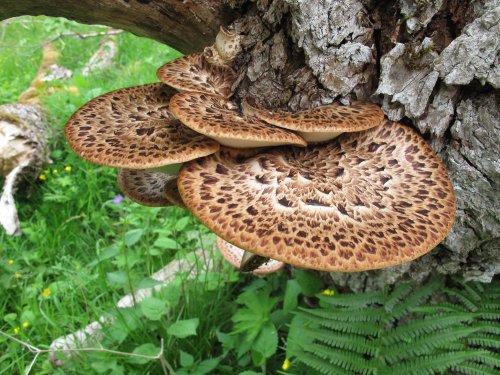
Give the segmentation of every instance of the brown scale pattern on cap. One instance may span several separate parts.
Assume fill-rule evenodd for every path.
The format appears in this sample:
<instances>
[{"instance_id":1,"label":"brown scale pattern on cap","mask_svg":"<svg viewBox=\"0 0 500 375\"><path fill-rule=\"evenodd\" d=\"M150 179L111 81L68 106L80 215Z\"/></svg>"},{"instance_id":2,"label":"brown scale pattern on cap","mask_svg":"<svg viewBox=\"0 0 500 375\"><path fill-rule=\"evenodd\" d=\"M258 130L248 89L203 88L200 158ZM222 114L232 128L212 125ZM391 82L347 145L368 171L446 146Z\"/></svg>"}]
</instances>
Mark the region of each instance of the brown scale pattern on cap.
<instances>
[{"instance_id":1,"label":"brown scale pattern on cap","mask_svg":"<svg viewBox=\"0 0 500 375\"><path fill-rule=\"evenodd\" d=\"M284 144L289 144L306 146L307 144L303 138L292 132L266 123L253 116L246 116L241 113L237 105L226 99L217 96L200 93L186 93L175 94L170 101L170 107L173 114L184 124L197 132L207 136L228 139L259 141L266 143L271 142L275 145Z\"/></svg>"},{"instance_id":2,"label":"brown scale pattern on cap","mask_svg":"<svg viewBox=\"0 0 500 375\"><path fill-rule=\"evenodd\" d=\"M272 111L259 107L253 98L246 98L243 105L245 111L271 124L288 129L296 131L309 132L327 132L331 131L346 132L353 132L365 130L381 124L384 118L384 114L381 108L373 103L357 101L352 102L350 106L346 106L336 103L320 106L312 109L295 112L292 112L280 109Z\"/></svg>"},{"instance_id":3,"label":"brown scale pattern on cap","mask_svg":"<svg viewBox=\"0 0 500 375\"><path fill-rule=\"evenodd\" d=\"M243 257L244 250L226 241L219 237L217 237L217 245L223 257L234 267L238 269L240 268L241 261ZM276 272L280 270L284 267L284 263L278 260L270 259L269 261L262 265L252 272L257 275L263 275L272 273Z\"/></svg>"},{"instance_id":4,"label":"brown scale pattern on cap","mask_svg":"<svg viewBox=\"0 0 500 375\"><path fill-rule=\"evenodd\" d=\"M181 208L187 209L179 192L178 186L177 183L177 177L175 178L170 180L166 182L164 194L166 199L167 199L173 204Z\"/></svg>"},{"instance_id":5,"label":"brown scale pattern on cap","mask_svg":"<svg viewBox=\"0 0 500 375\"><path fill-rule=\"evenodd\" d=\"M300 148L276 148L266 153L238 160L220 153L185 164L181 170L178 183L183 200L198 218L218 235L237 246L259 255L279 260L296 266L327 271L351 272L382 268L410 261L430 251L447 235L453 223L456 209L455 196L451 182L444 166L435 153L415 131L400 124L386 121L379 126L359 133L346 133L330 143Z\"/></svg>"},{"instance_id":6,"label":"brown scale pattern on cap","mask_svg":"<svg viewBox=\"0 0 500 375\"><path fill-rule=\"evenodd\" d=\"M205 59L202 52L198 52L178 58L172 61L167 63L158 69L157 76L161 81L181 91L198 92L213 94L228 98L233 94L232 90L232 86L236 79L236 74L231 67L221 65L211 64Z\"/></svg>"},{"instance_id":7,"label":"brown scale pattern on cap","mask_svg":"<svg viewBox=\"0 0 500 375\"><path fill-rule=\"evenodd\" d=\"M121 89L100 96L87 103L73 114L64 128L65 135L71 148L80 156L96 164L123 168L138 169L152 168L179 163L214 153L220 148L218 143L185 127L170 113L168 103L175 91L162 83L155 83L146 85Z\"/></svg>"},{"instance_id":8,"label":"brown scale pattern on cap","mask_svg":"<svg viewBox=\"0 0 500 375\"><path fill-rule=\"evenodd\" d=\"M156 207L171 206L172 202L165 197L165 189L167 184L171 181L176 181L177 177L158 172L154 172L143 170L120 169L117 180L120 188L123 193L133 201L142 205Z\"/></svg>"}]
</instances>

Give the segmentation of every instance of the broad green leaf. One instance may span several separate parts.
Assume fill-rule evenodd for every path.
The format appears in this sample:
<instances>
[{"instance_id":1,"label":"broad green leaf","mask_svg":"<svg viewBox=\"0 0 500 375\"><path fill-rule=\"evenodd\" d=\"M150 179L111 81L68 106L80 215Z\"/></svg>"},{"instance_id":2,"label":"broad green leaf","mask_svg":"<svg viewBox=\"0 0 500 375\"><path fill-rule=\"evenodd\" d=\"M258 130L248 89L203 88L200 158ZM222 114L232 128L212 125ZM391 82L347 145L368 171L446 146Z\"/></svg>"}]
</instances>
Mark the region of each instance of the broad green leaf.
<instances>
[{"instance_id":1,"label":"broad green leaf","mask_svg":"<svg viewBox=\"0 0 500 375\"><path fill-rule=\"evenodd\" d=\"M318 274L311 271L301 270L296 269L296 278L301 288L303 293L307 296L313 296L321 291L323 288L324 282Z\"/></svg>"},{"instance_id":2,"label":"broad green leaf","mask_svg":"<svg viewBox=\"0 0 500 375\"><path fill-rule=\"evenodd\" d=\"M98 262L106 260L114 257L120 253L120 249L115 245L114 245L107 248L101 253L96 257L98 258L89 263L89 266L95 266Z\"/></svg>"},{"instance_id":3,"label":"broad green leaf","mask_svg":"<svg viewBox=\"0 0 500 375\"><path fill-rule=\"evenodd\" d=\"M160 350L160 348L151 343L147 343L142 345L141 345L134 349L133 353L148 356L157 356ZM131 362L139 364L143 364L156 359L154 359L131 357L130 360Z\"/></svg>"},{"instance_id":4,"label":"broad green leaf","mask_svg":"<svg viewBox=\"0 0 500 375\"><path fill-rule=\"evenodd\" d=\"M131 246L137 243L140 239L144 233L144 229L134 229L125 233L124 238L124 244L127 246Z\"/></svg>"},{"instance_id":5,"label":"broad green leaf","mask_svg":"<svg viewBox=\"0 0 500 375\"><path fill-rule=\"evenodd\" d=\"M177 231L181 231L186 228L187 224L188 225L191 218L189 216L185 216L178 220L175 224L175 228Z\"/></svg>"},{"instance_id":6,"label":"broad green leaf","mask_svg":"<svg viewBox=\"0 0 500 375\"><path fill-rule=\"evenodd\" d=\"M181 350L180 351L180 362L181 366L186 367L191 367L194 363L194 357L190 354Z\"/></svg>"},{"instance_id":7,"label":"broad green leaf","mask_svg":"<svg viewBox=\"0 0 500 375\"><path fill-rule=\"evenodd\" d=\"M160 237L154 242L153 246L162 249L173 249L175 250L180 248L179 244L174 240L170 238L164 237Z\"/></svg>"},{"instance_id":8,"label":"broad green leaf","mask_svg":"<svg viewBox=\"0 0 500 375\"><path fill-rule=\"evenodd\" d=\"M107 278L108 282L114 286L122 286L126 285L128 280L127 275L125 271L117 271L115 272L111 272L107 273Z\"/></svg>"},{"instance_id":9,"label":"broad green leaf","mask_svg":"<svg viewBox=\"0 0 500 375\"><path fill-rule=\"evenodd\" d=\"M199 324L199 318L192 318L194 319L180 320L173 324L167 329L167 333L176 337L180 338L184 338L190 336L196 335L196 330Z\"/></svg>"},{"instance_id":10,"label":"broad green leaf","mask_svg":"<svg viewBox=\"0 0 500 375\"><path fill-rule=\"evenodd\" d=\"M160 320L163 315L167 312L167 307L165 302L157 298L153 297L149 297L141 301L140 308L145 317L151 320Z\"/></svg>"},{"instance_id":11,"label":"broad green leaf","mask_svg":"<svg viewBox=\"0 0 500 375\"><path fill-rule=\"evenodd\" d=\"M286 312L290 312L296 308L298 303L297 299L302 290L297 280L291 279L287 281L286 289L284 297L283 306L283 310Z\"/></svg>"},{"instance_id":12,"label":"broad green leaf","mask_svg":"<svg viewBox=\"0 0 500 375\"><path fill-rule=\"evenodd\" d=\"M208 374L213 370L216 368L220 361L220 359L216 358L212 358L214 359L209 359L205 360L198 364L193 372L193 375L203 375Z\"/></svg>"},{"instance_id":13,"label":"broad green leaf","mask_svg":"<svg viewBox=\"0 0 500 375\"><path fill-rule=\"evenodd\" d=\"M134 286L139 289L146 288L150 288L163 283L159 281L151 278L145 278L141 280Z\"/></svg>"},{"instance_id":14,"label":"broad green leaf","mask_svg":"<svg viewBox=\"0 0 500 375\"><path fill-rule=\"evenodd\" d=\"M278 336L277 331L275 327L272 322L268 321L263 326L259 334L254 342L252 346L252 350L260 353L264 358L268 358L275 354L278 346ZM255 363L260 365L263 363Z\"/></svg>"}]
</instances>

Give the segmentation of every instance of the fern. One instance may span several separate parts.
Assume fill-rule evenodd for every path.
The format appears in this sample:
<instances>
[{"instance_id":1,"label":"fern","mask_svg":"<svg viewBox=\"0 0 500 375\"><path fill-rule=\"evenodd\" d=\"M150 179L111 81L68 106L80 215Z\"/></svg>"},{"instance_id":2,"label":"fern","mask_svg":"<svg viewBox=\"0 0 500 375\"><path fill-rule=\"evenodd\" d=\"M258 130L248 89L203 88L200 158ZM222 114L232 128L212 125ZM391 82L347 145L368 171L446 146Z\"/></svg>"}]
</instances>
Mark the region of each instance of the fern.
<instances>
[{"instance_id":1,"label":"fern","mask_svg":"<svg viewBox=\"0 0 500 375\"><path fill-rule=\"evenodd\" d=\"M499 374L500 368L500 356L497 352L500 347L500 303L498 282L486 287L480 284L437 278L414 290L410 284L402 284L391 291L333 296L320 296L320 307L313 309L299 308L295 313L289 330L287 355L308 368L306 374L318 373L323 374L365 374L369 375L408 374L424 375L428 374L455 373L475 375Z\"/></svg>"}]
</instances>

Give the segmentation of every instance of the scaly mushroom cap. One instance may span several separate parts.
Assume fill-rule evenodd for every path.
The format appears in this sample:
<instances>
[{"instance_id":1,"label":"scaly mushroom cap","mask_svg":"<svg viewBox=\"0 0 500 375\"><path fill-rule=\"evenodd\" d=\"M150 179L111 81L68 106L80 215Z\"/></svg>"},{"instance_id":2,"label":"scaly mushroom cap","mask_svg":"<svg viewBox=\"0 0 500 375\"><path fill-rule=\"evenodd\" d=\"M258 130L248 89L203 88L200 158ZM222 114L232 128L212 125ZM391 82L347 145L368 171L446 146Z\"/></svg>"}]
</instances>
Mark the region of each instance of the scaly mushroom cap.
<instances>
[{"instance_id":1,"label":"scaly mushroom cap","mask_svg":"<svg viewBox=\"0 0 500 375\"><path fill-rule=\"evenodd\" d=\"M164 195L166 199L168 199L170 202L178 207L186 209L186 207L180 195L179 190L177 184L177 175L176 178L170 180L166 182L165 187Z\"/></svg>"},{"instance_id":2,"label":"scaly mushroom cap","mask_svg":"<svg viewBox=\"0 0 500 375\"><path fill-rule=\"evenodd\" d=\"M171 181L177 181L177 176L173 176L158 172L153 172L145 170L140 170L120 169L117 180L120 188L123 193L133 201L142 205L156 207L167 206L171 206L172 202L165 197L165 189L167 184Z\"/></svg>"},{"instance_id":3,"label":"scaly mushroom cap","mask_svg":"<svg viewBox=\"0 0 500 375\"><path fill-rule=\"evenodd\" d=\"M255 116L266 122L280 127L298 132L306 141L311 143L326 141L332 139L345 132L356 132L369 129L381 124L384 118L384 114L380 107L372 103L356 101L349 106L344 106L337 103L320 106L312 109L295 112L291 112L279 109L274 111L270 111L259 107L253 98L246 98L243 103L243 108L244 112Z\"/></svg>"},{"instance_id":4,"label":"scaly mushroom cap","mask_svg":"<svg viewBox=\"0 0 500 375\"><path fill-rule=\"evenodd\" d=\"M236 74L231 67L221 65L211 64L205 59L202 52L198 52L178 58L172 61L167 63L158 69L157 76L161 81L181 91L198 92L213 94L228 98L232 95L232 86L236 79Z\"/></svg>"},{"instance_id":5,"label":"scaly mushroom cap","mask_svg":"<svg viewBox=\"0 0 500 375\"><path fill-rule=\"evenodd\" d=\"M197 132L217 140L221 145L237 148L247 148L271 146L289 144L306 146L307 144L303 138L293 132L265 123L257 118L243 115L239 110L238 106L226 99L214 95L186 92L174 95L170 102L170 108L173 114L184 124Z\"/></svg>"},{"instance_id":6,"label":"scaly mushroom cap","mask_svg":"<svg viewBox=\"0 0 500 375\"><path fill-rule=\"evenodd\" d=\"M154 168L183 162L214 153L220 148L218 143L187 128L171 115L168 108L169 100L176 91L161 83L155 83L146 85L121 89L100 96L87 103L73 114L64 128L65 135L71 148L80 156L96 164L123 168L138 169Z\"/></svg>"},{"instance_id":7,"label":"scaly mushroom cap","mask_svg":"<svg viewBox=\"0 0 500 375\"><path fill-rule=\"evenodd\" d=\"M239 269L244 252L244 250L238 247L233 245L219 237L217 237L217 245L223 257L235 268ZM280 261L271 259L269 261L262 265L252 272L257 275L263 275L272 273L276 272L280 270L284 267L284 263Z\"/></svg>"},{"instance_id":8,"label":"scaly mushroom cap","mask_svg":"<svg viewBox=\"0 0 500 375\"><path fill-rule=\"evenodd\" d=\"M444 166L434 152L416 132L403 125L386 121L380 126L358 133L346 133L331 142L304 148L282 147L245 159L238 160L219 153L184 164L180 172L178 186L186 206L206 225L222 238L250 252L301 267L327 271L353 272L387 267L410 261L424 254L436 246L450 230L455 217L455 196L451 182Z\"/></svg>"}]
</instances>

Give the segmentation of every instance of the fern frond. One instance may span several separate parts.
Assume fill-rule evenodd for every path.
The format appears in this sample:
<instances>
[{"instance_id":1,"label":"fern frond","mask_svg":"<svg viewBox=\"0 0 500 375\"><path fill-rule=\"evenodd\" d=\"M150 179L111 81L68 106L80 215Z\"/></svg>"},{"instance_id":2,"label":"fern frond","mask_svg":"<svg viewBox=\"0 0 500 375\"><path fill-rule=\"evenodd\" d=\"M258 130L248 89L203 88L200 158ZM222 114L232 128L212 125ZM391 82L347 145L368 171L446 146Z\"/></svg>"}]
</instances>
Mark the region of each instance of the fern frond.
<instances>
[{"instance_id":1,"label":"fern frond","mask_svg":"<svg viewBox=\"0 0 500 375\"><path fill-rule=\"evenodd\" d=\"M480 318L485 320L492 321L500 321L500 311L478 311L478 314Z\"/></svg>"},{"instance_id":2,"label":"fern frond","mask_svg":"<svg viewBox=\"0 0 500 375\"><path fill-rule=\"evenodd\" d=\"M436 304L421 306L416 306L410 309L410 312L416 313L429 314L436 314L448 312L470 312L462 306L446 302Z\"/></svg>"},{"instance_id":3,"label":"fern frond","mask_svg":"<svg viewBox=\"0 0 500 375\"><path fill-rule=\"evenodd\" d=\"M500 348L500 337L489 334L480 334L478 335L473 335L470 337L468 337L467 341L470 345L474 345L485 348L489 348L496 349Z\"/></svg>"},{"instance_id":4,"label":"fern frond","mask_svg":"<svg viewBox=\"0 0 500 375\"><path fill-rule=\"evenodd\" d=\"M444 292L449 296L455 297L458 301L462 303L469 311L473 311L473 312L478 310L478 306L477 305L467 293L465 293L456 289L444 288Z\"/></svg>"},{"instance_id":5,"label":"fern frond","mask_svg":"<svg viewBox=\"0 0 500 375\"><path fill-rule=\"evenodd\" d=\"M495 368L499 369L499 373L500 371L500 355L494 352L482 351L475 359L476 361Z\"/></svg>"},{"instance_id":6,"label":"fern frond","mask_svg":"<svg viewBox=\"0 0 500 375\"><path fill-rule=\"evenodd\" d=\"M404 341L408 341L409 339L413 339L427 333L438 330L443 330L449 327L470 322L474 319L474 315L470 313L454 313L452 314L442 315L415 319L404 325L402 325L390 331L383 337L382 341L384 345L391 345L398 342Z\"/></svg>"},{"instance_id":7,"label":"fern frond","mask_svg":"<svg viewBox=\"0 0 500 375\"><path fill-rule=\"evenodd\" d=\"M432 354L437 349L449 349L447 345L457 340L465 337L477 331L478 329L474 327L467 327L465 328L459 328L449 329L422 335L418 337L418 339L408 341L408 342L386 347L380 354L389 363L394 363L402 360L406 358L413 358L419 356Z\"/></svg>"},{"instance_id":8,"label":"fern frond","mask_svg":"<svg viewBox=\"0 0 500 375\"><path fill-rule=\"evenodd\" d=\"M393 320L401 318L404 315L412 308L416 306L431 295L441 288L443 283L442 278L437 278L432 280L423 286L417 289L411 293L399 304L394 307L392 311L392 315L391 319Z\"/></svg>"},{"instance_id":9,"label":"fern frond","mask_svg":"<svg viewBox=\"0 0 500 375\"><path fill-rule=\"evenodd\" d=\"M324 321L320 323L321 327L329 329L340 333L353 334L372 337L377 336L380 332L379 326L371 322L358 322L332 321Z\"/></svg>"},{"instance_id":10,"label":"fern frond","mask_svg":"<svg viewBox=\"0 0 500 375\"><path fill-rule=\"evenodd\" d=\"M480 303L482 299L481 292L477 290L477 285L475 288L475 284L469 283L463 282L465 281L460 281L459 283L461 288L462 288L465 295L467 295L468 299L473 301L477 303Z\"/></svg>"},{"instance_id":11,"label":"fern frond","mask_svg":"<svg viewBox=\"0 0 500 375\"><path fill-rule=\"evenodd\" d=\"M366 307L376 303L380 304L384 303L385 296L383 292L379 291L370 292L359 294L348 294L336 296L328 296L320 295L319 298L322 303L322 307L336 307L357 308Z\"/></svg>"},{"instance_id":12,"label":"fern frond","mask_svg":"<svg viewBox=\"0 0 500 375\"><path fill-rule=\"evenodd\" d=\"M481 325L481 332L490 334L500 337L500 324L495 325L491 325L485 324L487 325Z\"/></svg>"},{"instance_id":13,"label":"fern frond","mask_svg":"<svg viewBox=\"0 0 500 375\"><path fill-rule=\"evenodd\" d=\"M323 359L327 360L334 365L353 372L366 374L371 372L370 366L370 362L366 361L363 356L344 350L337 349L333 350L322 345L312 343L303 348L305 352L314 353L314 355Z\"/></svg>"},{"instance_id":14,"label":"fern frond","mask_svg":"<svg viewBox=\"0 0 500 375\"><path fill-rule=\"evenodd\" d=\"M458 373L468 375L498 375L498 370L479 364L470 362L466 362L456 366L450 368L454 373Z\"/></svg>"},{"instance_id":15,"label":"fern frond","mask_svg":"<svg viewBox=\"0 0 500 375\"><path fill-rule=\"evenodd\" d=\"M456 287L444 288L444 281L440 278L414 290L410 289L409 284L402 284L391 292L380 292L322 298L322 307L314 309L299 308L291 324L289 339L295 345L289 346L290 354L296 356L300 362L322 374L370 374L377 375L398 374L432 375L445 372L478 375L500 373L500 355L496 353L500 345L500 301L493 299L491 290L476 283L470 284L455 282ZM440 293L440 298L448 296L450 301L435 303L428 302L432 293Z\"/></svg>"},{"instance_id":16,"label":"fern frond","mask_svg":"<svg viewBox=\"0 0 500 375\"><path fill-rule=\"evenodd\" d=\"M371 308L356 310L349 310L343 309L337 310L315 309L309 309L299 308L299 310L306 312L311 318L313 322L319 323L323 322L323 319L331 320L335 321L338 320L348 322L370 322L379 321L384 316L385 312L382 306L375 308Z\"/></svg>"},{"instance_id":17,"label":"fern frond","mask_svg":"<svg viewBox=\"0 0 500 375\"><path fill-rule=\"evenodd\" d=\"M351 351L355 353L373 355L377 352L377 347L373 346L369 340L362 336L342 333L337 333L326 330L307 328L303 328L301 331L301 335L305 340L310 339L315 340L330 347L343 349Z\"/></svg>"},{"instance_id":18,"label":"fern frond","mask_svg":"<svg viewBox=\"0 0 500 375\"><path fill-rule=\"evenodd\" d=\"M313 355L307 353L303 353L298 359L309 367L317 371L322 374L329 375L352 375L352 373L346 370L339 366L337 366L323 359Z\"/></svg>"},{"instance_id":19,"label":"fern frond","mask_svg":"<svg viewBox=\"0 0 500 375\"><path fill-rule=\"evenodd\" d=\"M471 351L462 351L460 352L445 352L430 356L418 357L412 360L381 370L380 373L389 375L393 374L398 375L402 374L427 375L432 375L438 372L442 372L452 367L474 358L475 354Z\"/></svg>"}]
</instances>

